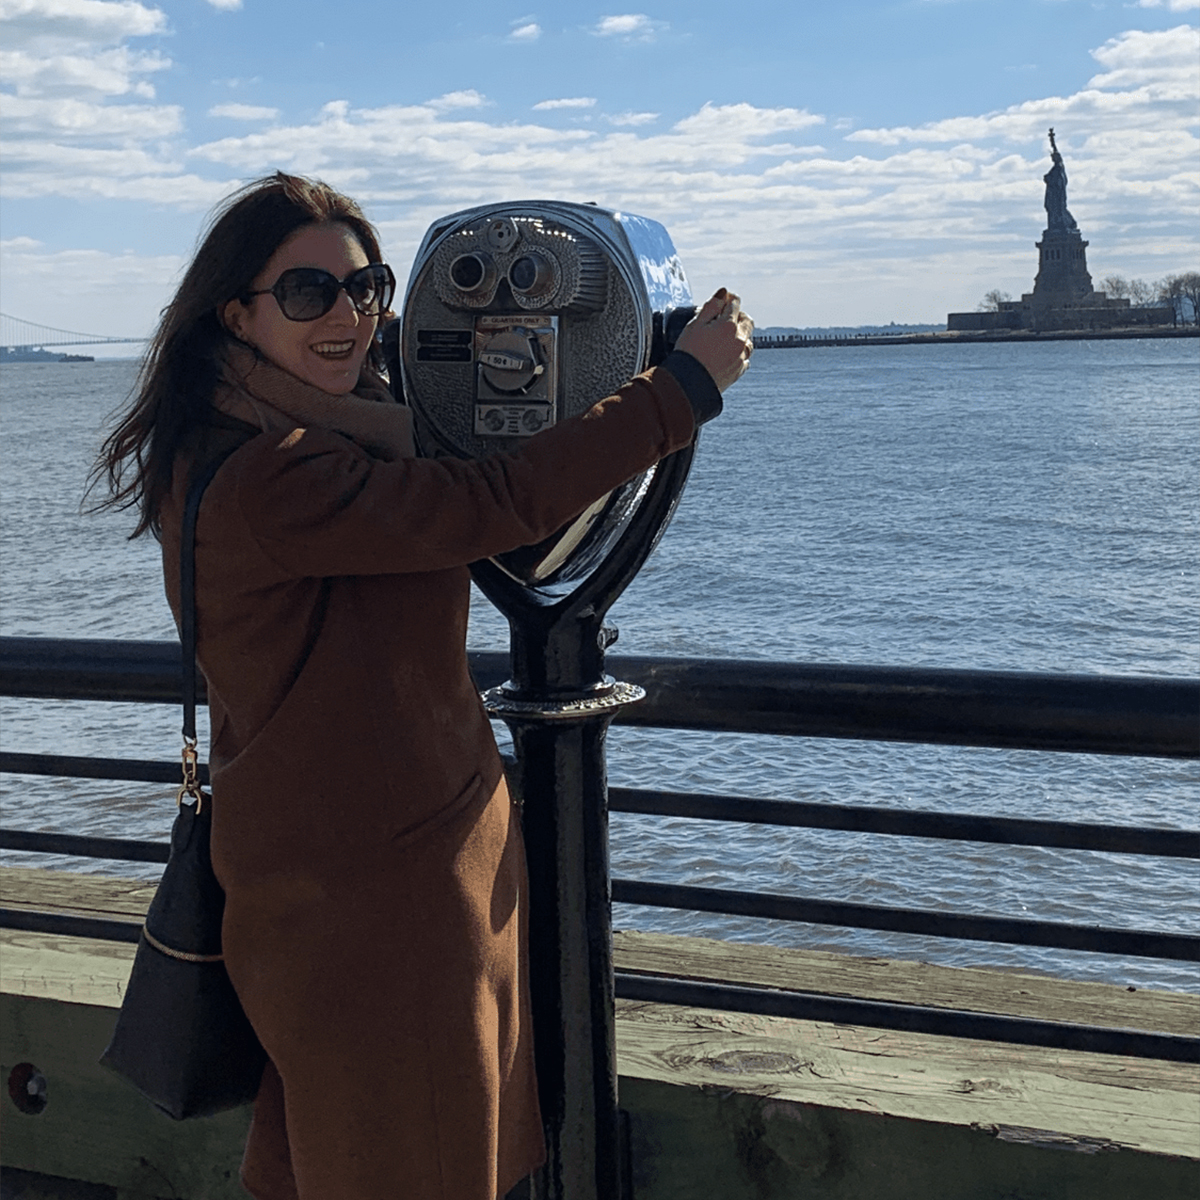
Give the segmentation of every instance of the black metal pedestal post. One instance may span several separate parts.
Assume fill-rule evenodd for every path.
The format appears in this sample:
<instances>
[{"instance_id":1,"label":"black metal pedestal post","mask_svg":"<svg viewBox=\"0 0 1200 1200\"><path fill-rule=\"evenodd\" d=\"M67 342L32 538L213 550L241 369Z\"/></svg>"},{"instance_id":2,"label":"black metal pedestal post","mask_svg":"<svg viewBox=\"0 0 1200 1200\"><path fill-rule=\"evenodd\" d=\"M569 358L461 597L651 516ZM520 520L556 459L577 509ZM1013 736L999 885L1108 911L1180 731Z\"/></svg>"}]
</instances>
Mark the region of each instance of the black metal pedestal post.
<instances>
[{"instance_id":1,"label":"black metal pedestal post","mask_svg":"<svg viewBox=\"0 0 1200 1200\"><path fill-rule=\"evenodd\" d=\"M515 787L523 802L523 824L530 863L530 954L533 977L534 1030L540 1095L548 1141L548 1159L542 1182L533 1191L538 1200L596 1200L619 1197L616 1065L604 751L605 735L612 712L565 722L508 718L518 756Z\"/></svg>"},{"instance_id":2,"label":"black metal pedestal post","mask_svg":"<svg viewBox=\"0 0 1200 1200\"><path fill-rule=\"evenodd\" d=\"M517 760L509 782L520 804L529 873L530 969L536 1063L549 1159L527 1189L528 1200L619 1200L622 1193L618 1125L605 746L607 727L623 706L644 697L643 689L604 676L604 651L614 635L603 628L604 615L647 558L678 500L693 455L690 447L659 464L644 500L600 565L566 596L518 583L492 562L474 564L474 581L508 618L511 632L511 679L484 696L489 713L504 720L512 732Z\"/></svg>"},{"instance_id":3,"label":"black metal pedestal post","mask_svg":"<svg viewBox=\"0 0 1200 1200\"><path fill-rule=\"evenodd\" d=\"M531 630L529 621L513 639L513 680L485 697L490 712L504 719L512 734L517 761L509 779L520 805L529 870L529 928L532 1002L539 1091L548 1146L547 1165L533 1182L529 1200L618 1200L621 1194L618 1125L605 744L608 725L623 705L642 698L641 689L604 678L600 620L591 612L581 620L571 615Z\"/></svg>"}]
</instances>

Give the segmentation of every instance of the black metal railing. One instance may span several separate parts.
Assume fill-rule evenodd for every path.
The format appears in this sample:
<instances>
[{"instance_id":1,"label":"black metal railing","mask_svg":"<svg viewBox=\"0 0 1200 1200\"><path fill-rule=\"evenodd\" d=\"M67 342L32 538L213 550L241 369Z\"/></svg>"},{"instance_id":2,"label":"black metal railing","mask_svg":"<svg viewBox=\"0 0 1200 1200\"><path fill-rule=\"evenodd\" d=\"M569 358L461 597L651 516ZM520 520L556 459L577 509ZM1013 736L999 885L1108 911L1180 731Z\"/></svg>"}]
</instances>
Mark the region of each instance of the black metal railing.
<instances>
[{"instance_id":1,"label":"black metal railing","mask_svg":"<svg viewBox=\"0 0 1200 1200\"><path fill-rule=\"evenodd\" d=\"M608 672L648 690L646 700L620 714L618 724L680 729L1182 758L1200 757L1200 680L1170 677L1139 677L759 662L608 655ZM0 694L33 698L180 703L179 654L177 643L0 638ZM474 652L470 663L481 688L496 686L508 676L508 655L496 652Z\"/></svg>"},{"instance_id":2,"label":"black metal railing","mask_svg":"<svg viewBox=\"0 0 1200 1200\"><path fill-rule=\"evenodd\" d=\"M1166 757L1200 758L1200 680L648 658L612 656L609 670L648 689L647 701L621 714L620 723L670 728ZM1200 859L1200 831L1050 821L615 788L609 794L611 811L892 835ZM617 902L887 931L1184 961L1200 961L1200 937L1150 930L1106 929L1062 923L826 901L822 899L614 879L611 896ZM1200 1039L863 1000L618 973L618 996L820 1019L1200 1062ZM179 649L175 643L0 638L0 694L25 697L175 703L179 701ZM169 783L177 779L178 764L0 752L0 771ZM0 829L0 848L165 863L167 844ZM0 925L136 941L137 923L3 909ZM509 660L501 653L474 653L471 666L482 689L504 681Z\"/></svg>"}]
</instances>

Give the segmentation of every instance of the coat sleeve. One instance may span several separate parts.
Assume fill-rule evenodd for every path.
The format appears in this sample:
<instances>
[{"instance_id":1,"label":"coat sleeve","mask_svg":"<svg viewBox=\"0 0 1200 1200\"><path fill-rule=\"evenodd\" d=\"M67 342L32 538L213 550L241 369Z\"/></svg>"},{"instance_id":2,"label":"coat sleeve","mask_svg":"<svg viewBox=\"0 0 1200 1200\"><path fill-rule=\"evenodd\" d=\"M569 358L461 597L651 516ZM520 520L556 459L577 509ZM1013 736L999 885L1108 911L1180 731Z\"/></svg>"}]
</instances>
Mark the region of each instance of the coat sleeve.
<instances>
[{"instance_id":1,"label":"coat sleeve","mask_svg":"<svg viewBox=\"0 0 1200 1200\"><path fill-rule=\"evenodd\" d=\"M260 549L283 578L423 572L467 564L545 538L607 492L692 441L696 426L689 397L672 373L658 367L633 380L612 397L530 439L519 451L476 459L405 459L388 463L373 458L344 436L320 429L296 430L283 439L263 434L237 452L226 464L237 518L245 524Z\"/></svg>"}]
</instances>

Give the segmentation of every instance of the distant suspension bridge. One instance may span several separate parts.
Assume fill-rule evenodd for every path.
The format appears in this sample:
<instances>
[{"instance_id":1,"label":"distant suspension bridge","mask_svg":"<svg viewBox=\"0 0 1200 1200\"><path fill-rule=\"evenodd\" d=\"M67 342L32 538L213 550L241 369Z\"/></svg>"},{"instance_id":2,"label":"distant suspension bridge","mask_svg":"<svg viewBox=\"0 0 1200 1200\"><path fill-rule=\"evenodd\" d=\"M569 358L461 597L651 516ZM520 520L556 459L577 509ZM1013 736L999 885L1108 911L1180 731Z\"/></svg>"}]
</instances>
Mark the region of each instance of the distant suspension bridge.
<instances>
[{"instance_id":1,"label":"distant suspension bridge","mask_svg":"<svg viewBox=\"0 0 1200 1200\"><path fill-rule=\"evenodd\" d=\"M36 350L57 347L117 344L138 344L146 342L146 338L115 337L65 330L38 324L0 313L0 351Z\"/></svg>"}]
</instances>

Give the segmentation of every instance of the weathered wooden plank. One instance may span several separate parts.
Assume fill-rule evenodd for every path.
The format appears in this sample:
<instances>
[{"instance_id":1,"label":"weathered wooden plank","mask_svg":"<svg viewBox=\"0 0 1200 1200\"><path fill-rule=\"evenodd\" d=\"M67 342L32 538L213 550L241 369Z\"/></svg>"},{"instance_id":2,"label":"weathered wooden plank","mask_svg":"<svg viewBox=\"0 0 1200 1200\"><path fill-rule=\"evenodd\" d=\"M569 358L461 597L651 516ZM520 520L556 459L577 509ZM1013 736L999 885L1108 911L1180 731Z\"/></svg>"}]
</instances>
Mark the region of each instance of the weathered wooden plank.
<instances>
[{"instance_id":1,"label":"weathered wooden plank","mask_svg":"<svg viewBox=\"0 0 1200 1200\"><path fill-rule=\"evenodd\" d=\"M926 963L843 955L802 949L627 931L613 936L617 970L671 975L687 979L720 981L1045 1019L1200 1036L1200 995L1128 989L1105 984L1071 981L1013 971L944 967ZM0 895L8 907L140 920L155 892L153 882L48 870L0 867Z\"/></svg>"},{"instance_id":2,"label":"weathered wooden plank","mask_svg":"<svg viewBox=\"0 0 1200 1200\"><path fill-rule=\"evenodd\" d=\"M833 1109L714 1088L673 1087L656 1081L621 1077L620 1100L629 1117L632 1182L638 1200L1021 1200L1193 1200L1200 1194L1200 1161L1109 1148L1065 1138L1052 1142L1009 1139L1004 1130L978 1126L953 1126L844 1109Z\"/></svg>"},{"instance_id":3,"label":"weathered wooden plank","mask_svg":"<svg viewBox=\"0 0 1200 1200\"><path fill-rule=\"evenodd\" d=\"M70 937L5 929L0 931L0 994L33 997L73 1004L118 1008L122 1000L134 957L135 945L87 938Z\"/></svg>"},{"instance_id":4,"label":"weathered wooden plank","mask_svg":"<svg viewBox=\"0 0 1200 1200\"><path fill-rule=\"evenodd\" d=\"M1007 970L944 967L926 963L853 956L767 945L626 931L614 934L614 954L618 970L670 975L688 979L732 982L828 994L1098 1025L1200 1036L1200 995L1129 989L1106 984L1064 980Z\"/></svg>"},{"instance_id":5,"label":"weathered wooden plank","mask_svg":"<svg viewBox=\"0 0 1200 1200\"><path fill-rule=\"evenodd\" d=\"M155 893L156 883L141 880L30 868L2 867L0 871L0 898L7 907L85 916L126 917L141 922Z\"/></svg>"},{"instance_id":6,"label":"weathered wooden plank","mask_svg":"<svg viewBox=\"0 0 1200 1200\"><path fill-rule=\"evenodd\" d=\"M884 1114L951 1125L1015 1127L1161 1154L1200 1158L1200 1104L1197 1100L1197 1068L1189 1064L1172 1064L792 1020L618 1001L618 1066L620 1075L696 1088L716 1088L818 1106Z\"/></svg>"}]
</instances>

